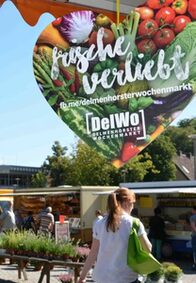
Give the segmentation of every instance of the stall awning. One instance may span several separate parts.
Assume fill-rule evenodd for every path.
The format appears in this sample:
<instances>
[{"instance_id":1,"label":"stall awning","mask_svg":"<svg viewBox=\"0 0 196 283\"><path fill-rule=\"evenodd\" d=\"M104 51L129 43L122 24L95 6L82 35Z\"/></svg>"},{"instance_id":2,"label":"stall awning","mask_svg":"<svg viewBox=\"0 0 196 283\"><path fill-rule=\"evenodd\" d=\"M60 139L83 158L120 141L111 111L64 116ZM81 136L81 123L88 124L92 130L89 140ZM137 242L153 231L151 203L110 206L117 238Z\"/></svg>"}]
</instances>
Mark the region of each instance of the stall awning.
<instances>
[{"instance_id":1,"label":"stall awning","mask_svg":"<svg viewBox=\"0 0 196 283\"><path fill-rule=\"evenodd\" d=\"M56 18L68 13L79 10L89 9L99 13L103 13L109 17L115 22L116 20L116 0L103 0L99 1L89 0L67 0L69 1L61 0L10 0L17 8L24 19L29 25L34 26L38 21L40 16L44 13L50 13ZM120 19L124 17L123 13L128 13L131 9L133 5L131 7L130 3L135 3L135 0L130 1L122 0L120 8L121 12L121 16ZM6 0L0 0L0 6L2 6Z\"/></svg>"},{"instance_id":2,"label":"stall awning","mask_svg":"<svg viewBox=\"0 0 196 283\"><path fill-rule=\"evenodd\" d=\"M129 183L119 183L120 187L124 187L129 188L135 192L137 194L143 195L144 194L172 194L176 193L189 194L196 194L196 180L192 180L194 181L169 181L149 182ZM109 191L95 192L95 194L103 194L107 195L110 193L114 191L115 190L113 190Z\"/></svg>"}]
</instances>

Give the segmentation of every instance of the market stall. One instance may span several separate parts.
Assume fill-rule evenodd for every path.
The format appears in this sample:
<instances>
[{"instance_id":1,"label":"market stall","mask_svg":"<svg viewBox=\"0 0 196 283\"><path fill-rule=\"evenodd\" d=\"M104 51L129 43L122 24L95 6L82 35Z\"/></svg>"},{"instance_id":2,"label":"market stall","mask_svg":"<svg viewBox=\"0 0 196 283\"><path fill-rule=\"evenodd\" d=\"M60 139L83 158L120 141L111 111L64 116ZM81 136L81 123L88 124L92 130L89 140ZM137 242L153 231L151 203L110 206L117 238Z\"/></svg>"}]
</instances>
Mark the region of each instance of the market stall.
<instances>
[{"instance_id":1,"label":"market stall","mask_svg":"<svg viewBox=\"0 0 196 283\"><path fill-rule=\"evenodd\" d=\"M15 188L13 192L3 194L4 197L12 197L14 201L14 210L19 210L24 219L30 210L32 212L35 219L36 220L41 210L48 206L52 206L55 222L69 221L70 237L76 240L81 239L85 243L91 242L92 238L92 224L95 218L95 212L97 209L101 209L105 212L105 199L100 198L99 195L94 194L95 191L101 193L106 191L109 192L116 189L118 187L94 186L83 186L77 187L65 186L60 187L48 188L29 188L23 189L19 188Z\"/></svg>"},{"instance_id":2,"label":"market stall","mask_svg":"<svg viewBox=\"0 0 196 283\"><path fill-rule=\"evenodd\" d=\"M158 206L162 209L163 216L165 223L167 238L164 246L162 251L164 256L168 257L177 252L190 253L192 252L191 245L191 229L190 225L189 220L193 206L196 205L196 181L177 181L173 182L156 182L146 183L124 184L125 186L132 187L135 192L137 196L137 202L136 207L143 222L148 230L149 219L153 214L154 208Z\"/></svg>"}]
</instances>

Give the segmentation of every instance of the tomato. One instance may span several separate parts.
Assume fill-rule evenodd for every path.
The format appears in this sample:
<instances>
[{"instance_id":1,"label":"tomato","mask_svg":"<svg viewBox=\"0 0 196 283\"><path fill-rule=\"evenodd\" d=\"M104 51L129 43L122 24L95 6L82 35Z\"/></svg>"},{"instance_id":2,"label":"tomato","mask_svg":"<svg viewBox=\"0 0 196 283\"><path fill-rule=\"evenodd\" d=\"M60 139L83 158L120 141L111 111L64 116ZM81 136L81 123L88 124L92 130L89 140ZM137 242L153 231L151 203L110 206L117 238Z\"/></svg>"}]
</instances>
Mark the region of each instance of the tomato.
<instances>
[{"instance_id":1,"label":"tomato","mask_svg":"<svg viewBox=\"0 0 196 283\"><path fill-rule=\"evenodd\" d=\"M147 6L153 9L161 9L163 7L168 6L174 1L172 0L148 0L147 2Z\"/></svg>"},{"instance_id":2,"label":"tomato","mask_svg":"<svg viewBox=\"0 0 196 283\"><path fill-rule=\"evenodd\" d=\"M112 44L114 41L115 40L113 32L109 29L108 28L104 28L103 41L103 45L106 46L108 44ZM89 46L91 46L93 44L97 45L97 31L93 31L90 35L88 42Z\"/></svg>"},{"instance_id":3,"label":"tomato","mask_svg":"<svg viewBox=\"0 0 196 283\"><path fill-rule=\"evenodd\" d=\"M122 162L126 162L133 157L139 153L141 151L131 142L125 142L123 145L121 152L121 158L120 158Z\"/></svg>"},{"instance_id":4,"label":"tomato","mask_svg":"<svg viewBox=\"0 0 196 283\"><path fill-rule=\"evenodd\" d=\"M188 5L188 11L192 18L195 19L196 19L196 1L194 0L189 0Z\"/></svg>"},{"instance_id":5,"label":"tomato","mask_svg":"<svg viewBox=\"0 0 196 283\"><path fill-rule=\"evenodd\" d=\"M140 14L140 18L143 20L150 19L154 17L154 12L151 8L142 6L142 7L135 8L135 11L139 13Z\"/></svg>"},{"instance_id":6,"label":"tomato","mask_svg":"<svg viewBox=\"0 0 196 283\"><path fill-rule=\"evenodd\" d=\"M174 31L172 29L168 28L163 28L160 30L158 30L153 39L155 43L158 48L162 48L168 45L172 42L175 37Z\"/></svg>"},{"instance_id":7,"label":"tomato","mask_svg":"<svg viewBox=\"0 0 196 283\"><path fill-rule=\"evenodd\" d=\"M149 20L145 20L140 23L138 29L138 34L139 36L152 37L154 36L158 29L158 25L156 21L152 19L147 19Z\"/></svg>"},{"instance_id":8,"label":"tomato","mask_svg":"<svg viewBox=\"0 0 196 283\"><path fill-rule=\"evenodd\" d=\"M175 0L172 5L172 7L175 11L177 14L185 14L187 10L188 4L187 0Z\"/></svg>"},{"instance_id":9,"label":"tomato","mask_svg":"<svg viewBox=\"0 0 196 283\"><path fill-rule=\"evenodd\" d=\"M191 19L187 16L181 15L179 16L178 16L174 19L173 24L174 24L174 28L173 29L176 34L179 33L184 30L184 29L189 22L191 22Z\"/></svg>"},{"instance_id":10,"label":"tomato","mask_svg":"<svg viewBox=\"0 0 196 283\"><path fill-rule=\"evenodd\" d=\"M56 27L60 26L60 25L62 21L62 17L59 17L55 19L52 23L53 26Z\"/></svg>"},{"instance_id":11,"label":"tomato","mask_svg":"<svg viewBox=\"0 0 196 283\"><path fill-rule=\"evenodd\" d=\"M164 7L160 9L157 13L155 17L155 19L159 25L160 26L164 25L165 24L170 24L172 23L174 19L176 14L175 15L175 11L172 8L168 7Z\"/></svg>"},{"instance_id":12,"label":"tomato","mask_svg":"<svg viewBox=\"0 0 196 283\"><path fill-rule=\"evenodd\" d=\"M139 52L145 54L154 54L157 50L157 49L156 45L152 39L144 39L142 40L137 43L137 47Z\"/></svg>"}]
</instances>

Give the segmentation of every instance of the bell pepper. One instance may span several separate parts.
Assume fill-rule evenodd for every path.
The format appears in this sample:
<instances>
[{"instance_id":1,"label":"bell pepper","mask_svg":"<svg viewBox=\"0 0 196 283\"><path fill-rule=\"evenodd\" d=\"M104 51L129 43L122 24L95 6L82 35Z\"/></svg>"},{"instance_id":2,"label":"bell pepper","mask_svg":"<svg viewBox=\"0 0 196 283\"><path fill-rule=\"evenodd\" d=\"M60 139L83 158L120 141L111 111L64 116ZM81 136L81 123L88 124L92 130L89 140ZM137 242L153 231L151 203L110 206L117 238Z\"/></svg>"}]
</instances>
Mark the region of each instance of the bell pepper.
<instances>
[{"instance_id":1,"label":"bell pepper","mask_svg":"<svg viewBox=\"0 0 196 283\"><path fill-rule=\"evenodd\" d=\"M118 62L113 59L108 58L104 61L102 61L96 64L93 70L93 72L101 72L105 70L106 69L112 69L117 67L118 66Z\"/></svg>"},{"instance_id":2,"label":"bell pepper","mask_svg":"<svg viewBox=\"0 0 196 283\"><path fill-rule=\"evenodd\" d=\"M122 147L121 152L120 159L122 162L126 162L133 157L139 153L140 151L136 145L135 145L131 142L125 142Z\"/></svg>"},{"instance_id":3,"label":"bell pepper","mask_svg":"<svg viewBox=\"0 0 196 283\"><path fill-rule=\"evenodd\" d=\"M194 0L189 0L188 7L188 11L189 13L193 19L196 19L196 1Z\"/></svg>"},{"instance_id":4,"label":"bell pepper","mask_svg":"<svg viewBox=\"0 0 196 283\"><path fill-rule=\"evenodd\" d=\"M172 5L172 7L175 11L177 14L185 14L187 10L188 5L188 1L186 0L175 0Z\"/></svg>"}]
</instances>

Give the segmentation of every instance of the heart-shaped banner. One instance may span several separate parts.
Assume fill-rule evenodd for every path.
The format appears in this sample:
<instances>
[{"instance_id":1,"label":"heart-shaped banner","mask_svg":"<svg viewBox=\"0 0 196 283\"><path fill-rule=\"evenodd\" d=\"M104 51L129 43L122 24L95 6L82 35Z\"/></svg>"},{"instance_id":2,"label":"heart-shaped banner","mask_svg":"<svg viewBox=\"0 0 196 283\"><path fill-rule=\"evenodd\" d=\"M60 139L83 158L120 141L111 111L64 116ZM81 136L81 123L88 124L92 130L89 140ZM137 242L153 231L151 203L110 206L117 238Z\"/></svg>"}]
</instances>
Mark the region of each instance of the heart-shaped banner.
<instances>
[{"instance_id":1,"label":"heart-shaped banner","mask_svg":"<svg viewBox=\"0 0 196 283\"><path fill-rule=\"evenodd\" d=\"M189 6L184 10L179 12L179 7L175 1L160 1L148 0L146 6L136 8L119 24L112 23L108 17L102 14L97 14L91 11L78 11L58 18L46 27L37 40L33 57L34 74L40 88L49 104L63 121L84 141L112 161L113 165L119 168L142 150L165 130L168 125L177 117L193 97L196 89L196 32L195 11Z\"/></svg>"}]
</instances>

